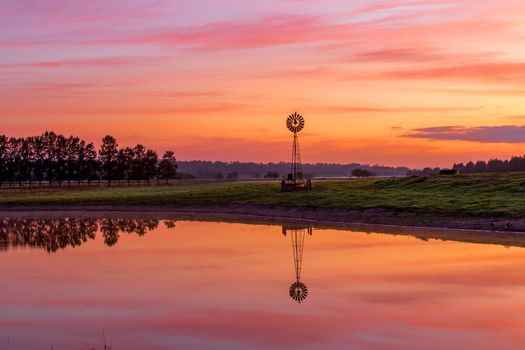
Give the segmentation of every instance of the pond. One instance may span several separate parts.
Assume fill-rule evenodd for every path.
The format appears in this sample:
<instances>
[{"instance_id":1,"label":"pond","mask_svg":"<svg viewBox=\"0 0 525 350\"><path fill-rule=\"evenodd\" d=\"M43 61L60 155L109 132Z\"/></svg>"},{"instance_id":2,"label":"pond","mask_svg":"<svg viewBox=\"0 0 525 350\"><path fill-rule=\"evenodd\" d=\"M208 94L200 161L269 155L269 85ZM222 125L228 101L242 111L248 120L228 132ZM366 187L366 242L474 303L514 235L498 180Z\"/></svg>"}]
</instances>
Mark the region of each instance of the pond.
<instances>
[{"instance_id":1,"label":"pond","mask_svg":"<svg viewBox=\"0 0 525 350\"><path fill-rule=\"evenodd\" d=\"M2 269L0 284L0 349L18 350L45 349L165 349L522 349L525 342L525 249L519 246L416 238L408 229L396 235L369 231L316 228L303 223L259 224L201 221L173 218L169 220L132 215L119 217L24 217L18 216L0 218L0 262Z\"/></svg>"}]
</instances>

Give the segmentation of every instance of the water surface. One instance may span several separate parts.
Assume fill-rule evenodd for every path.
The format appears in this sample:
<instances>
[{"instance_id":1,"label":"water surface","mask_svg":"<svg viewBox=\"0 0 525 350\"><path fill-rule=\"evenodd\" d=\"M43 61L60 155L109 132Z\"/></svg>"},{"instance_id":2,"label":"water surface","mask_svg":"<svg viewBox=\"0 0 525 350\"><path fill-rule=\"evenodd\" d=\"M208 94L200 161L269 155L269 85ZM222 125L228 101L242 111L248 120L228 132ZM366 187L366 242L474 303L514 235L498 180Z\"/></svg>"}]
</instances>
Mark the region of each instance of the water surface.
<instances>
[{"instance_id":1,"label":"water surface","mask_svg":"<svg viewBox=\"0 0 525 350\"><path fill-rule=\"evenodd\" d=\"M0 262L2 269L0 284L0 349L102 349L105 342L114 349L464 349L523 349L525 342L525 248L432 240L424 241L411 236L310 228L305 225L264 225L126 218L88 219L5 219L0 219Z\"/></svg>"}]
</instances>

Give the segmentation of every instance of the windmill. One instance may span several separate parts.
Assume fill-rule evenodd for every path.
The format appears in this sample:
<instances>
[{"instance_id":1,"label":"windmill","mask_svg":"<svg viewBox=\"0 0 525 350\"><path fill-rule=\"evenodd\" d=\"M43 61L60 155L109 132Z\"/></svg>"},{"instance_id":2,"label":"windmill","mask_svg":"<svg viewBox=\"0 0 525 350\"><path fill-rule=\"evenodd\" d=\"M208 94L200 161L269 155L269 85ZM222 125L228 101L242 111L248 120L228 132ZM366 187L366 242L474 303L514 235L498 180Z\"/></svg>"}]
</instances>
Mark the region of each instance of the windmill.
<instances>
[{"instance_id":1,"label":"windmill","mask_svg":"<svg viewBox=\"0 0 525 350\"><path fill-rule=\"evenodd\" d=\"M292 239L292 249L293 251L296 280L290 287L289 294L291 298L299 303L303 302L308 296L308 287L301 281L302 265L304 245L306 234L312 236L312 227L289 227L283 226L282 232L285 237L289 232Z\"/></svg>"},{"instance_id":2,"label":"windmill","mask_svg":"<svg viewBox=\"0 0 525 350\"><path fill-rule=\"evenodd\" d=\"M285 192L307 190L311 190L311 181L309 180L305 181L302 168L298 134L302 131L305 125L305 121L303 116L296 112L287 117L286 125L289 131L293 133L292 159L291 166L291 170L286 179L282 181L281 187L281 191Z\"/></svg>"}]
</instances>

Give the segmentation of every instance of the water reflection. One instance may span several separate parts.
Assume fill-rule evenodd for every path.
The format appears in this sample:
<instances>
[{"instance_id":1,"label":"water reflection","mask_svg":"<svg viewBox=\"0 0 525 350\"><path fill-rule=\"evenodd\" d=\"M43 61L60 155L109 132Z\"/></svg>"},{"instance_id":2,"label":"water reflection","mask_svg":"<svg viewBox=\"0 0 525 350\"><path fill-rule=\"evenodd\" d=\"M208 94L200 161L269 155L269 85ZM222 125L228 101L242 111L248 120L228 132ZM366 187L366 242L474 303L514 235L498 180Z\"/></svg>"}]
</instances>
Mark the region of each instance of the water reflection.
<instances>
[{"instance_id":1,"label":"water reflection","mask_svg":"<svg viewBox=\"0 0 525 350\"><path fill-rule=\"evenodd\" d=\"M296 280L291 286L289 292L290 297L299 303L305 300L308 296L308 288L301 280L302 267L305 238L308 235L312 236L312 227L296 226L282 226L282 232L284 236L290 235L292 240L292 246L294 261Z\"/></svg>"},{"instance_id":2,"label":"water reflection","mask_svg":"<svg viewBox=\"0 0 525 350\"><path fill-rule=\"evenodd\" d=\"M310 350L327 349L400 350L523 349L525 321L525 249L497 246L485 235L461 231L456 235L428 230L384 234L316 228L314 236L308 224L248 225L240 223L188 220L166 214L163 218L177 219L175 230L170 229L176 222L136 213L123 218L45 219L37 213L34 219L22 219L18 216L0 220L0 241L8 251L1 253L2 275L0 282L0 349L15 350L40 349L103 349L103 330L114 348L130 350L213 349L287 350L294 349ZM499 237L495 242L524 244L522 237ZM480 244L456 242L452 238L492 243ZM425 242L412 236L431 237ZM17 249L13 247L34 247L38 249ZM289 294L290 281L295 285ZM110 250L105 244L116 244Z\"/></svg>"},{"instance_id":3,"label":"water reflection","mask_svg":"<svg viewBox=\"0 0 525 350\"><path fill-rule=\"evenodd\" d=\"M112 246L118 243L121 233L143 235L151 231L157 229L159 225L159 220L155 219L117 218L92 219L80 218L32 219L20 218L2 218L0 222L0 250L5 251L14 248L25 247L46 249L49 254L68 247L78 247L90 240L95 239L97 232L101 232L104 242L108 246ZM164 221L166 228L174 228L176 221Z\"/></svg>"}]
</instances>

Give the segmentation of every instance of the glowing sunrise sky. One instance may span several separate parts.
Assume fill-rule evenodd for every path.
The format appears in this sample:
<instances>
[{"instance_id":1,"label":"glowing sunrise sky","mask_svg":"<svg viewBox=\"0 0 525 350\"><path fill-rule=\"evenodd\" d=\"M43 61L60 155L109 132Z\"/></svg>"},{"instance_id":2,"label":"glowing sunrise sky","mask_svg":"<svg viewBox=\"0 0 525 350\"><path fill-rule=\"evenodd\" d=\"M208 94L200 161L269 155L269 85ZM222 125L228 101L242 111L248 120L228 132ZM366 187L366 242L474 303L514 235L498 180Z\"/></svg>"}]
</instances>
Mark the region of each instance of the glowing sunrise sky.
<instances>
[{"instance_id":1,"label":"glowing sunrise sky","mask_svg":"<svg viewBox=\"0 0 525 350\"><path fill-rule=\"evenodd\" d=\"M15 136L29 136L48 130L77 135L96 143L109 132L125 146L141 142L160 151L174 149L178 159L277 161L289 159L291 140L284 124L286 116L296 110L305 116L307 123L301 142L304 162L357 162L415 166L450 166L455 162L525 154L525 4L524 0L409 0L405 1L295 0L238 1L230 0L54 0L0 0L0 133Z\"/></svg>"}]
</instances>

